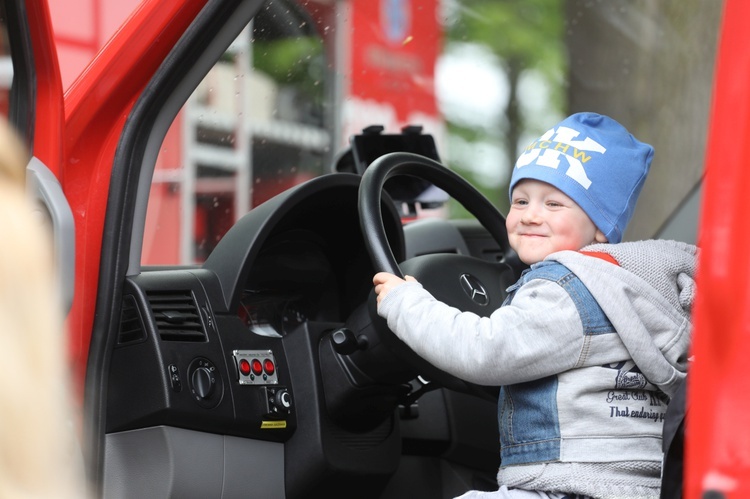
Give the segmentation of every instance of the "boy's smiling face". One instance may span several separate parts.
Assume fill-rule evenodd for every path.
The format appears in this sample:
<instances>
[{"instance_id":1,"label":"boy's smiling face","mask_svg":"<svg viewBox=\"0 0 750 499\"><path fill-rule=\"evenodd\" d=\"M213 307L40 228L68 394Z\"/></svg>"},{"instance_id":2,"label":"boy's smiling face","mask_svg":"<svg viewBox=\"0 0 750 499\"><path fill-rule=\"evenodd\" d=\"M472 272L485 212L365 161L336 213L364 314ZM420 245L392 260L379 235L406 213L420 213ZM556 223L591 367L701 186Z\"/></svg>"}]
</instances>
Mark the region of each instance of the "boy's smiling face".
<instances>
[{"instance_id":1,"label":"boy's smiling face","mask_svg":"<svg viewBox=\"0 0 750 499\"><path fill-rule=\"evenodd\" d=\"M513 188L510 210L506 219L506 226L511 247L516 251L523 262L530 265L541 261L551 253L564 250L578 250L587 245L596 242L607 242L606 237L594 224L585 212L570 198L558 189L547 183L532 179L523 179Z\"/></svg>"}]
</instances>

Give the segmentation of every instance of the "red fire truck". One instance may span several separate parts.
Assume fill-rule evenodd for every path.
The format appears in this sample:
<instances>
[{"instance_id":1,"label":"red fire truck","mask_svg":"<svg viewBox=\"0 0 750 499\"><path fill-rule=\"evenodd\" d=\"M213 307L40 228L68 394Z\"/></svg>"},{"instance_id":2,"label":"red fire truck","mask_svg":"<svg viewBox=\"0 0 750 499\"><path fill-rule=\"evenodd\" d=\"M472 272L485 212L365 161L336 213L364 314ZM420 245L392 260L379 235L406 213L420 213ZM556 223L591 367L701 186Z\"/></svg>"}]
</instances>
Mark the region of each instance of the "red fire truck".
<instances>
[{"instance_id":1,"label":"red fire truck","mask_svg":"<svg viewBox=\"0 0 750 499\"><path fill-rule=\"evenodd\" d=\"M420 255L455 255L492 267L498 281L497 301L522 269L504 238L502 216L485 198L452 175L416 168L401 182L361 184L361 174L374 158L390 149L446 159L449 130L435 94L435 68L444 45L446 22L456 12L482 19L473 2L420 0L176 0L65 2L3 0L2 106L33 152L28 176L54 222L56 247L64 291L73 380L83 412L82 445L91 483L102 497L307 497L313 495L369 497L452 497L472 488L491 490L498 464L495 391L452 378L430 366L373 323L372 273ZM743 186L750 185L740 154L750 133L750 51L743 21L750 16L750 4L738 0L693 5L716 14L716 26L689 22L683 11L619 1L598 9L589 2L567 2L565 31L571 42L570 73L593 84L571 97L566 109L613 105L616 98L636 98L623 109L648 108L650 115L628 115L635 130L670 129L650 193L661 202L650 206L638 237L680 237L688 225L701 243L700 268L685 437L685 497L744 497L750 487L743 356L750 348L745 325ZM679 64L650 65L585 41L595 27L611 37L621 36L651 54L660 43L692 48L690 37L705 29L718 43L708 59L683 51ZM447 191L478 218L468 222L436 218L403 224L444 203ZM620 62L618 73L596 74L603 60ZM657 77L670 76L669 99L657 92ZM700 61L716 69L712 74L689 70ZM630 95L604 93L626 82ZM534 17L533 9L518 18L518 25ZM447 273L437 287L455 285ZM699 168L689 172L680 153ZM358 197L375 198L369 208ZM636 71L652 79L635 80Z\"/></svg>"}]
</instances>

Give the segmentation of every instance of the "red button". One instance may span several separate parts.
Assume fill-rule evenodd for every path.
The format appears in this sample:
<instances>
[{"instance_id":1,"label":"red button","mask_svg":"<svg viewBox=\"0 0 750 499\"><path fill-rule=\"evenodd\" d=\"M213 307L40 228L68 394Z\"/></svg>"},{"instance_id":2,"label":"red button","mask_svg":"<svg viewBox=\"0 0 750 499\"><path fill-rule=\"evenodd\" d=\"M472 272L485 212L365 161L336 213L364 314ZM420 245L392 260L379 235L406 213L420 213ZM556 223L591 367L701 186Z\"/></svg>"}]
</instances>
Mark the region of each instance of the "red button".
<instances>
[{"instance_id":1,"label":"red button","mask_svg":"<svg viewBox=\"0 0 750 499\"><path fill-rule=\"evenodd\" d=\"M246 376L250 374L251 368L250 363L245 359L240 359L239 364L239 368L242 375Z\"/></svg>"},{"instance_id":2,"label":"red button","mask_svg":"<svg viewBox=\"0 0 750 499\"><path fill-rule=\"evenodd\" d=\"M268 359L265 359L264 364L264 369L267 375L273 375L275 371L275 366L272 360Z\"/></svg>"},{"instance_id":3,"label":"red button","mask_svg":"<svg viewBox=\"0 0 750 499\"><path fill-rule=\"evenodd\" d=\"M252 370L252 372L256 375L261 375L263 370L261 362L257 359L253 359L251 364Z\"/></svg>"}]
</instances>

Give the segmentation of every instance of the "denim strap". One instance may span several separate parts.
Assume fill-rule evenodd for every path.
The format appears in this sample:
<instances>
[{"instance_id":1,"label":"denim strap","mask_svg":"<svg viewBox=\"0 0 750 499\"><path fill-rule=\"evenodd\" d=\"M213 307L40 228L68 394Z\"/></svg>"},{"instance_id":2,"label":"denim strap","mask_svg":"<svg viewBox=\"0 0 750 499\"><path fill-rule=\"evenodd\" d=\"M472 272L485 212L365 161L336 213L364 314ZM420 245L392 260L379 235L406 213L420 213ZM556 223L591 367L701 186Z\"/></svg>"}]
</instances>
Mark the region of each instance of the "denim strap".
<instances>
[{"instance_id":1,"label":"denim strap","mask_svg":"<svg viewBox=\"0 0 750 499\"><path fill-rule=\"evenodd\" d=\"M557 404L558 377L553 375L538 380L501 387L498 411L501 447L501 461L504 465L521 464L560 460L560 431ZM504 304L511 303L516 291L523 285L534 279L543 279L557 283L568 293L575 305L581 319L584 335L608 334L616 331L594 298L578 277L562 264L554 261L545 261L534 265L523 273L519 281L508 289L509 294Z\"/></svg>"}]
</instances>

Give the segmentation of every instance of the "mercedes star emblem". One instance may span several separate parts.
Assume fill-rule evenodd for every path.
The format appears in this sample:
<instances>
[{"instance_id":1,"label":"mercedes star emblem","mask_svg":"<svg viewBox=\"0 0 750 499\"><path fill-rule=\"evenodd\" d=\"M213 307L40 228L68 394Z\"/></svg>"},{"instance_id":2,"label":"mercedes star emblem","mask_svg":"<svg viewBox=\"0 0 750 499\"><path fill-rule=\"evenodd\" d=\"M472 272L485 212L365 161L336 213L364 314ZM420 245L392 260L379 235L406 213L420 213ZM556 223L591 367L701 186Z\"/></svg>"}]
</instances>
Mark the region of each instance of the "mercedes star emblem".
<instances>
[{"instance_id":1,"label":"mercedes star emblem","mask_svg":"<svg viewBox=\"0 0 750 499\"><path fill-rule=\"evenodd\" d=\"M489 302L489 297L483 285L477 278L470 274L465 273L460 276L460 283L465 293L476 303L481 306L486 306Z\"/></svg>"}]
</instances>

